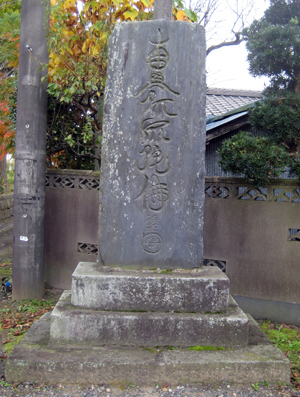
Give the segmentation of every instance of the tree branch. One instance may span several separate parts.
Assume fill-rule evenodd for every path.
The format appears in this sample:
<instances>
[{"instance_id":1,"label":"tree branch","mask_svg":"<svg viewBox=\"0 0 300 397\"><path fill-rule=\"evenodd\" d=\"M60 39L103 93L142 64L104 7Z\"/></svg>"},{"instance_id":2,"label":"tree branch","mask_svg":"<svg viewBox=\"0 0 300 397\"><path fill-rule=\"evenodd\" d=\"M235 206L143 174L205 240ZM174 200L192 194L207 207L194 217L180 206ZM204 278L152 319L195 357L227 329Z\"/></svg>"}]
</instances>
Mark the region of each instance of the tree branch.
<instances>
[{"instance_id":1,"label":"tree branch","mask_svg":"<svg viewBox=\"0 0 300 397\"><path fill-rule=\"evenodd\" d=\"M194 8L194 12L198 15L199 18L198 23L203 26L206 27L209 23L213 15L216 11L219 6L219 0L211 0L203 1L203 0L197 2Z\"/></svg>"},{"instance_id":2,"label":"tree branch","mask_svg":"<svg viewBox=\"0 0 300 397\"><path fill-rule=\"evenodd\" d=\"M238 45L243 41L246 39L238 32L239 33L235 33L235 40L230 41L226 41L219 43L220 44L210 46L206 51L206 56L211 52L222 47L237 45Z\"/></svg>"}]
</instances>

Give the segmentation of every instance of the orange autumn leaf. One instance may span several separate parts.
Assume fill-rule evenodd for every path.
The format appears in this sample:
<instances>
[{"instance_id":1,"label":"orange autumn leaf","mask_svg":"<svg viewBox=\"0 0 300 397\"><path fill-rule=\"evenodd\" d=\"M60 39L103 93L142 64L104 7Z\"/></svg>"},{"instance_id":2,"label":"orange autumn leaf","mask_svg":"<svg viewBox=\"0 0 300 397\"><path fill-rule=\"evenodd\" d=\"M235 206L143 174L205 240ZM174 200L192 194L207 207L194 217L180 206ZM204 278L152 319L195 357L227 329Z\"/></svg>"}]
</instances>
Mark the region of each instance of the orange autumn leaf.
<instances>
[{"instance_id":1,"label":"orange autumn leaf","mask_svg":"<svg viewBox=\"0 0 300 397\"><path fill-rule=\"evenodd\" d=\"M177 20L181 21L185 21L187 19L186 16L185 12L183 10L179 10L178 12L177 10L176 16Z\"/></svg>"}]
</instances>

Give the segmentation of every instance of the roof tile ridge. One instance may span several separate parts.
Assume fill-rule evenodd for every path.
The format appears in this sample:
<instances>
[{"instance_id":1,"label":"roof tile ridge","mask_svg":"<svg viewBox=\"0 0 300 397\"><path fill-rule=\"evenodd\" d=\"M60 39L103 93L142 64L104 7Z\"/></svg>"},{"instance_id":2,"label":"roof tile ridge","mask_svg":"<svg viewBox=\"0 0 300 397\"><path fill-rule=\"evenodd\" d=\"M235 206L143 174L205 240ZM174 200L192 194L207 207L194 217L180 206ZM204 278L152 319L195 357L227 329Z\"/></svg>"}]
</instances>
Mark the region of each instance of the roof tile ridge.
<instances>
[{"instance_id":1,"label":"roof tile ridge","mask_svg":"<svg viewBox=\"0 0 300 397\"><path fill-rule=\"evenodd\" d=\"M248 90L236 89L216 88L209 88L208 86L207 91L207 95L215 95L220 96L218 95L225 96L239 96L246 97L244 96L255 97L261 97L262 95L262 91L256 90Z\"/></svg>"}]
</instances>

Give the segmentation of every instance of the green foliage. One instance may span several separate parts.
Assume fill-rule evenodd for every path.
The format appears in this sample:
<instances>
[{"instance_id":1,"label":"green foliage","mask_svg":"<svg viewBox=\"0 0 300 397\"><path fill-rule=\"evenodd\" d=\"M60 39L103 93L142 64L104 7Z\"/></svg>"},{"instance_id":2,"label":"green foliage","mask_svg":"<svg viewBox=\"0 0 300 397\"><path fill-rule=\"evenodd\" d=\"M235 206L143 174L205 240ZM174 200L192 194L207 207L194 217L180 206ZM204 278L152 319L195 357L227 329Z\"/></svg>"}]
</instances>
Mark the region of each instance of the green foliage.
<instances>
[{"instance_id":1,"label":"green foliage","mask_svg":"<svg viewBox=\"0 0 300 397\"><path fill-rule=\"evenodd\" d=\"M14 73L15 69L18 65L18 56L19 40L20 18L20 12L18 11L5 13L0 18L0 41L1 43L0 56L1 72L5 71L9 75Z\"/></svg>"},{"instance_id":2,"label":"green foliage","mask_svg":"<svg viewBox=\"0 0 300 397\"><path fill-rule=\"evenodd\" d=\"M11 385L12 384L5 382L7 381L2 380L0 383L2 386L6 387L10 387Z\"/></svg>"},{"instance_id":3,"label":"green foliage","mask_svg":"<svg viewBox=\"0 0 300 397\"><path fill-rule=\"evenodd\" d=\"M258 391L259 389L259 383L256 382L255 384L251 384L251 385L255 391Z\"/></svg>"},{"instance_id":4,"label":"green foliage","mask_svg":"<svg viewBox=\"0 0 300 397\"><path fill-rule=\"evenodd\" d=\"M16 11L20 12L21 6L21 0L0 0L0 19L4 14L9 13L11 13Z\"/></svg>"},{"instance_id":5,"label":"green foliage","mask_svg":"<svg viewBox=\"0 0 300 397\"><path fill-rule=\"evenodd\" d=\"M262 330L275 346L279 348L289 359L291 363L291 374L292 382L295 386L300 387L300 330L298 327L281 324L273 323L266 319L260 326Z\"/></svg>"},{"instance_id":6,"label":"green foliage","mask_svg":"<svg viewBox=\"0 0 300 397\"><path fill-rule=\"evenodd\" d=\"M266 381L263 381L262 384L262 386L269 387L270 386L270 382Z\"/></svg>"},{"instance_id":7,"label":"green foliage","mask_svg":"<svg viewBox=\"0 0 300 397\"><path fill-rule=\"evenodd\" d=\"M25 312L35 313L38 309L43 308L51 308L55 303L56 302L52 299L47 300L41 299L43 300L34 299L32 300L24 300L17 302L21 305L18 306L18 310L20 313Z\"/></svg>"},{"instance_id":8,"label":"green foliage","mask_svg":"<svg viewBox=\"0 0 300 397\"><path fill-rule=\"evenodd\" d=\"M273 143L268 137L253 137L249 132L241 132L229 139L224 141L219 152L221 158L220 163L224 171L231 172L234 174L238 174L243 173L248 181L258 186L266 185L269 181L269 179L279 177L280 174L284 169L289 159L286 149Z\"/></svg>"},{"instance_id":9,"label":"green foliage","mask_svg":"<svg viewBox=\"0 0 300 397\"><path fill-rule=\"evenodd\" d=\"M198 18L197 14L193 11L184 7L184 2L181 0L173 0L173 16L176 20L180 20L187 21L197 22Z\"/></svg>"},{"instance_id":10,"label":"green foliage","mask_svg":"<svg viewBox=\"0 0 300 397\"><path fill-rule=\"evenodd\" d=\"M94 154L93 133L91 123L88 115L78 111L76 106L72 103L68 104L61 102L53 96L48 95L47 122L47 146L46 150L47 162L47 167L82 169L94 169Z\"/></svg>"},{"instance_id":11,"label":"green foliage","mask_svg":"<svg viewBox=\"0 0 300 397\"><path fill-rule=\"evenodd\" d=\"M48 167L65 168L94 169L94 161L100 162L100 153L102 126L102 118L103 96L106 78L108 40L116 23L126 21L152 19L152 8L154 0L93 0L50 0L50 27L48 33L49 60L48 73L47 148L47 163ZM0 0L0 155L10 151L14 152L15 137L17 90L18 52L20 28L20 14L21 0ZM173 15L175 19L197 21L197 14L185 8L182 0L174 0Z\"/></svg>"},{"instance_id":12,"label":"green foliage","mask_svg":"<svg viewBox=\"0 0 300 397\"><path fill-rule=\"evenodd\" d=\"M153 352L153 353L157 354L159 351L159 350L152 348L148 347L144 347L144 350Z\"/></svg>"},{"instance_id":13,"label":"green foliage","mask_svg":"<svg viewBox=\"0 0 300 397\"><path fill-rule=\"evenodd\" d=\"M274 144L285 148L289 155L286 159L285 167L290 167L290 176L296 176L300 181L300 94L287 91L282 91L277 94L266 97L264 101L256 103L255 107L249 111L250 115L249 119L253 128L265 133ZM267 164L268 159L265 160Z\"/></svg>"},{"instance_id":14,"label":"green foliage","mask_svg":"<svg viewBox=\"0 0 300 397\"><path fill-rule=\"evenodd\" d=\"M300 95L289 92L281 92L275 96L268 96L263 102L257 103L253 109L249 111L251 125L258 130L262 131L268 135L277 144L283 143L289 151L291 153L298 159L299 155L298 151L300 142Z\"/></svg>"},{"instance_id":15,"label":"green foliage","mask_svg":"<svg viewBox=\"0 0 300 397\"><path fill-rule=\"evenodd\" d=\"M6 183L5 185L5 180L0 178L0 194L3 194L5 191Z\"/></svg>"},{"instance_id":16,"label":"green foliage","mask_svg":"<svg viewBox=\"0 0 300 397\"><path fill-rule=\"evenodd\" d=\"M299 181L300 179L300 159L298 156L297 160L295 157L292 162L291 160L290 167L290 176L293 177L297 177Z\"/></svg>"},{"instance_id":17,"label":"green foliage","mask_svg":"<svg viewBox=\"0 0 300 397\"><path fill-rule=\"evenodd\" d=\"M20 19L20 8L17 2L0 1L0 86L0 157L3 157L5 153L14 151L14 141L15 125L16 105L17 74L19 43Z\"/></svg>"},{"instance_id":18,"label":"green foliage","mask_svg":"<svg viewBox=\"0 0 300 397\"><path fill-rule=\"evenodd\" d=\"M121 2L117 0L97 0L93 1L83 0L51 0L50 28L48 38L49 59L48 80L48 92L51 98L51 109L48 109L48 118L52 116L53 123L48 131L48 144L47 148L48 160L48 165L58 167L83 168L92 168L95 160L100 163L100 150L102 127L102 111L104 90L106 79L108 41L116 22L130 20L144 20L152 17L151 0L125 0Z\"/></svg>"},{"instance_id":19,"label":"green foliage","mask_svg":"<svg viewBox=\"0 0 300 397\"><path fill-rule=\"evenodd\" d=\"M279 326L273 329L269 329L267 325L262 327L265 333L267 329L267 335L272 341L276 346L285 352L294 350L296 352L300 352L300 334L297 330L286 328L282 325L277 325Z\"/></svg>"},{"instance_id":20,"label":"green foliage","mask_svg":"<svg viewBox=\"0 0 300 397\"><path fill-rule=\"evenodd\" d=\"M290 176L297 176L300 181L300 44L300 0L270 0L270 6L259 21L255 20L243 33L247 40L248 58L250 65L250 72L255 76L266 76L270 78L270 86L265 91L266 97L250 111L250 122L253 128L263 133L267 138L257 138L245 133L241 133L236 137L224 142L220 151L222 168L226 171L244 174L247 180L257 185L264 185L272 178L277 177L285 168L290 167Z\"/></svg>"},{"instance_id":21,"label":"green foliage","mask_svg":"<svg viewBox=\"0 0 300 397\"><path fill-rule=\"evenodd\" d=\"M8 170L7 175L7 192L13 191L14 187L14 170Z\"/></svg>"},{"instance_id":22,"label":"green foliage","mask_svg":"<svg viewBox=\"0 0 300 397\"><path fill-rule=\"evenodd\" d=\"M266 10L263 18L254 21L249 28L245 29L243 33L247 40L248 58L250 65L250 72L255 76L268 76L271 80L271 90L287 89L291 91L300 92L300 23L300 5L299 0L270 0L270 7Z\"/></svg>"}]
</instances>

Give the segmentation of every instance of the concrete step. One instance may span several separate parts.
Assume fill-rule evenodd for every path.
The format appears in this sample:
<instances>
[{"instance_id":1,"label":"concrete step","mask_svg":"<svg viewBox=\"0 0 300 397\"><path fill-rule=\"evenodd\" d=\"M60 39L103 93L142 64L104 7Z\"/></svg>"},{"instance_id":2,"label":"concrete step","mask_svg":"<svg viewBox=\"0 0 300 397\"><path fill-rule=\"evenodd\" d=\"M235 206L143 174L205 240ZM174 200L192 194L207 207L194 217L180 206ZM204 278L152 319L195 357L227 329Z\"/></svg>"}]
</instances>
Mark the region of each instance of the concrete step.
<instances>
[{"instance_id":1,"label":"concrete step","mask_svg":"<svg viewBox=\"0 0 300 397\"><path fill-rule=\"evenodd\" d=\"M228 348L237 347L245 347L248 342L248 318L231 298L227 313L216 314L161 312L134 312L102 311L91 309L84 309L76 307L71 304L71 291L65 291L51 314L51 343L67 343L93 345L115 344L129 346L179 346L183 347L198 346L211 346Z\"/></svg>"},{"instance_id":2,"label":"concrete step","mask_svg":"<svg viewBox=\"0 0 300 397\"><path fill-rule=\"evenodd\" d=\"M215 385L224 382L249 385L253 383L266 381L278 386L279 381L289 385L290 377L290 365L288 360L279 349L275 348L265 336L254 321L250 319L249 343L246 348L220 351L192 351L184 349L168 350L151 350L143 348L125 348L107 345L103 347L74 347L64 344L48 347L50 328L50 317L48 312L40 320L36 321L23 339L17 346L8 358L5 370L6 381L10 383L26 381L42 381L48 384L80 384L84 385L97 384L136 384L142 386L148 386L169 384L173 387L188 383L193 385L209 383Z\"/></svg>"},{"instance_id":3,"label":"concrete step","mask_svg":"<svg viewBox=\"0 0 300 397\"><path fill-rule=\"evenodd\" d=\"M77 307L102 310L123 311L158 311L165 312L169 311L207 313L225 312L228 308L229 290L229 279L218 267L189 270L184 269L173 270L170 274L153 271L137 270L127 270L99 267L96 263L80 262L72 276L72 304Z\"/></svg>"}]
</instances>

